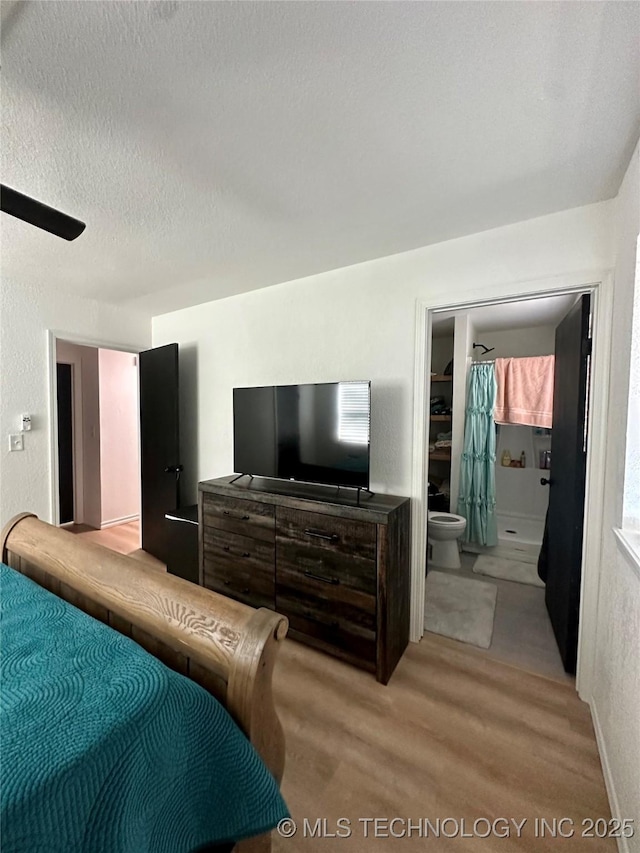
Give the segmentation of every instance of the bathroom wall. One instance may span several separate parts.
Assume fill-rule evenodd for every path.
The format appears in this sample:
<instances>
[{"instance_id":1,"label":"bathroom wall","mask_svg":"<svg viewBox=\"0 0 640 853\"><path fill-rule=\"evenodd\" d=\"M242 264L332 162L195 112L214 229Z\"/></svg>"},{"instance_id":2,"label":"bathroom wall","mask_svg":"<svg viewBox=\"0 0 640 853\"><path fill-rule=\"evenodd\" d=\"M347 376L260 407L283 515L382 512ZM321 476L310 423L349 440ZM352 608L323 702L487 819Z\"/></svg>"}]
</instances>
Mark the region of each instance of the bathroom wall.
<instances>
[{"instance_id":1,"label":"bathroom wall","mask_svg":"<svg viewBox=\"0 0 640 853\"><path fill-rule=\"evenodd\" d=\"M555 346L555 325L545 325L525 328L517 328L493 332L489 331L478 332L478 338L487 346L493 348L492 352L487 354L484 359L489 359L515 357L528 357L553 354ZM473 360L484 360L482 356L477 354L481 350L477 350ZM473 315L473 311L469 312Z\"/></svg>"}]
</instances>

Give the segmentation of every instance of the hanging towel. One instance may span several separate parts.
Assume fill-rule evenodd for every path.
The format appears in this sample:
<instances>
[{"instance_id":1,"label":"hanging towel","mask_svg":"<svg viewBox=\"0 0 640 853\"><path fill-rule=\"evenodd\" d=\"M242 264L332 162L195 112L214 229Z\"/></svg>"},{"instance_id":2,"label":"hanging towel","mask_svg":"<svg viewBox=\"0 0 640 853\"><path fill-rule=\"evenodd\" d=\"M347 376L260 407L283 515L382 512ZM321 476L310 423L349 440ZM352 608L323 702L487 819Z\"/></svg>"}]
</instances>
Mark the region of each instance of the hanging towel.
<instances>
[{"instance_id":1,"label":"hanging towel","mask_svg":"<svg viewBox=\"0 0 640 853\"><path fill-rule=\"evenodd\" d=\"M554 370L555 355L519 358L499 358L495 360L497 391L494 418L497 424L508 424L525 425L548 428L552 428L553 406Z\"/></svg>"}]
</instances>

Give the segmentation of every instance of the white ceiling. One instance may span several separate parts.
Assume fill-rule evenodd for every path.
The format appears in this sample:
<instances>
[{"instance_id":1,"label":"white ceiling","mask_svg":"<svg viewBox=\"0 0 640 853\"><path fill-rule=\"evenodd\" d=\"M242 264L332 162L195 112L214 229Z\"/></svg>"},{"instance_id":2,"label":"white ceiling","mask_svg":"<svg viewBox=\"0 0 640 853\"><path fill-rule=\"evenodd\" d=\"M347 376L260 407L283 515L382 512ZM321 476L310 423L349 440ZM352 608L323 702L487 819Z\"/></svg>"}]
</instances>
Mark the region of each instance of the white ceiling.
<instances>
[{"instance_id":1,"label":"white ceiling","mask_svg":"<svg viewBox=\"0 0 640 853\"><path fill-rule=\"evenodd\" d=\"M21 283L43 280L107 300L138 304L158 313L612 197L616 192L638 134L640 4L631 2L171 2L3 2L3 87L2 182L87 221L86 232L72 244L2 215L3 274Z\"/></svg>"},{"instance_id":2,"label":"white ceiling","mask_svg":"<svg viewBox=\"0 0 640 853\"><path fill-rule=\"evenodd\" d=\"M557 296L541 297L483 306L463 310L470 314L475 334L528 328L542 326L557 326L578 298L575 293ZM432 324L434 337L441 337L451 335L454 329L454 317L463 311L452 311L434 313Z\"/></svg>"}]
</instances>

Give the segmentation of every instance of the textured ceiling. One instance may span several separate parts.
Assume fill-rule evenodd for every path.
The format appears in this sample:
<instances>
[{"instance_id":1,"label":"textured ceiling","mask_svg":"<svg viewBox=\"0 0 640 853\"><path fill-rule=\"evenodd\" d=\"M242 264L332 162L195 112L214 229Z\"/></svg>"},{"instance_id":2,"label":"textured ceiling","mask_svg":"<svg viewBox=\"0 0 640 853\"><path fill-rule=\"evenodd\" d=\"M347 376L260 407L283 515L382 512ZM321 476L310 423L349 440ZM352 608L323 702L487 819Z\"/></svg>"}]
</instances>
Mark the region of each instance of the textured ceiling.
<instances>
[{"instance_id":1,"label":"textured ceiling","mask_svg":"<svg viewBox=\"0 0 640 853\"><path fill-rule=\"evenodd\" d=\"M158 313L615 196L638 132L638 3L530 2L57 2L3 3L3 86L2 181L88 222L85 234L70 244L3 215L2 274L20 282L45 281L110 301L130 301Z\"/></svg>"}]
</instances>

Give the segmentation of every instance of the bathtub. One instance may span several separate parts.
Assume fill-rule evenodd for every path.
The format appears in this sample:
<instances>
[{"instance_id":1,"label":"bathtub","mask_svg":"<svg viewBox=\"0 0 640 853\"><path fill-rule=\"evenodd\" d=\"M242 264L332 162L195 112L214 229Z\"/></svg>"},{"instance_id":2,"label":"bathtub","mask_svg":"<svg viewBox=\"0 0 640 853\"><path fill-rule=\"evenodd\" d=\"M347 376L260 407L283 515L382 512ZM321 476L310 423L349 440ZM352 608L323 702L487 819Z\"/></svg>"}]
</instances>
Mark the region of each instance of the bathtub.
<instances>
[{"instance_id":1,"label":"bathtub","mask_svg":"<svg viewBox=\"0 0 640 853\"><path fill-rule=\"evenodd\" d=\"M544 529L544 519L530 516L502 513L496 515L498 534L498 545L494 547L479 546L474 543L463 543L463 550L473 553L484 553L508 559L516 559L536 565L542 542Z\"/></svg>"}]
</instances>

